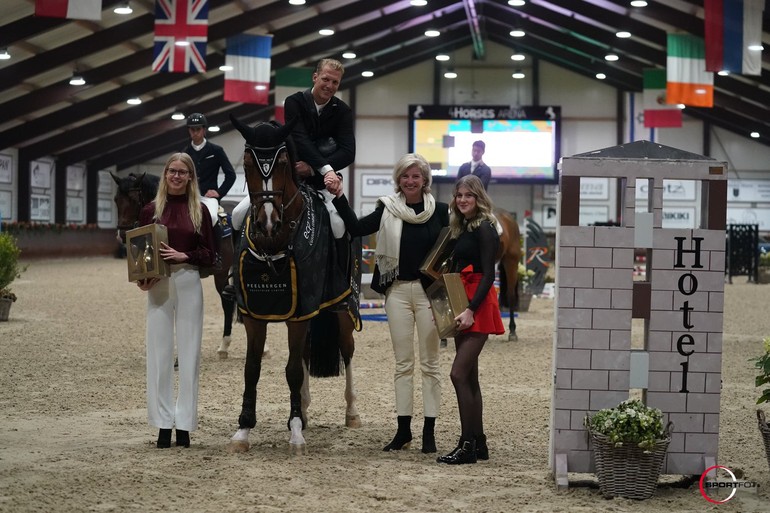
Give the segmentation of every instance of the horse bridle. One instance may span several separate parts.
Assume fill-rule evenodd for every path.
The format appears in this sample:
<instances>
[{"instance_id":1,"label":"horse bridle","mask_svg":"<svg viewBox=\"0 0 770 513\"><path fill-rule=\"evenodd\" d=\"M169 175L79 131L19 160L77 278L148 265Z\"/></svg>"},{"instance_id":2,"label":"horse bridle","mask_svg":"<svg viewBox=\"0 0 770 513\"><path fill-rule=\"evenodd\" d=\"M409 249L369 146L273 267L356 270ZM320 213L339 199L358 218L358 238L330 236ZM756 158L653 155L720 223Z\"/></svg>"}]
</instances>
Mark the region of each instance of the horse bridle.
<instances>
[{"instance_id":1,"label":"horse bridle","mask_svg":"<svg viewBox=\"0 0 770 513\"><path fill-rule=\"evenodd\" d=\"M126 194L130 199L133 193L138 196L138 201L140 212L141 209L146 203L144 196L144 191L142 185L142 180L134 176L135 180L134 185L130 186L126 192ZM122 230L125 231L136 228L138 227L139 219L138 215L137 218L131 225L117 225L117 230L120 231Z\"/></svg>"},{"instance_id":2,"label":"horse bridle","mask_svg":"<svg viewBox=\"0 0 770 513\"><path fill-rule=\"evenodd\" d=\"M263 147L247 144L244 146L251 154L256 166L265 182L271 177L276 163L281 152L287 150L286 144L283 143L277 146L267 147ZM256 219L259 211L266 203L270 203L279 213L279 221L283 225L285 210L289 208L299 195L300 189L298 186L297 189L288 202L281 204L280 208L276 207L274 199L277 197L283 197L285 190L269 190L253 192L249 191L251 203L251 215L252 219ZM289 225L291 230L295 229L301 213L296 218L290 221Z\"/></svg>"}]
</instances>

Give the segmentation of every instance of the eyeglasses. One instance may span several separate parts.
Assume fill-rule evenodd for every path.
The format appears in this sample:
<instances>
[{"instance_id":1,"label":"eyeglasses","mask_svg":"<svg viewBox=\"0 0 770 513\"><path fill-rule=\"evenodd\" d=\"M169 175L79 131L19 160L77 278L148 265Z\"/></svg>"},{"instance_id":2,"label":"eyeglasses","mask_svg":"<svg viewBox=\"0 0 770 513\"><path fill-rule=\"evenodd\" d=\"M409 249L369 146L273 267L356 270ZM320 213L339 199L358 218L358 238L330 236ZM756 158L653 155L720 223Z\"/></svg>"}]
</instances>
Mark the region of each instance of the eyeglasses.
<instances>
[{"instance_id":1,"label":"eyeglasses","mask_svg":"<svg viewBox=\"0 0 770 513\"><path fill-rule=\"evenodd\" d=\"M175 169L170 168L166 170L166 174L174 176L185 177L189 175L189 170L185 170Z\"/></svg>"}]
</instances>

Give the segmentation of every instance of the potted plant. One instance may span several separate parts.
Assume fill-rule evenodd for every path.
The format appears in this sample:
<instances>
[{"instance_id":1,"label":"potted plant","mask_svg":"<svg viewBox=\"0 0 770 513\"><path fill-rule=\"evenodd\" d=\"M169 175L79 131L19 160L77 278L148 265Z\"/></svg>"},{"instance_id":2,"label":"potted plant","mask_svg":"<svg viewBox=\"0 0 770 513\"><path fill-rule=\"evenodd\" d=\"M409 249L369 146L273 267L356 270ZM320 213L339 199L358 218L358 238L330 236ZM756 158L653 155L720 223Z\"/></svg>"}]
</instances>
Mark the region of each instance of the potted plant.
<instances>
[{"instance_id":1,"label":"potted plant","mask_svg":"<svg viewBox=\"0 0 770 513\"><path fill-rule=\"evenodd\" d=\"M518 306L515 311L524 312L529 310L532 297L531 285L535 272L527 268L523 263L519 262L517 271L518 279Z\"/></svg>"},{"instance_id":2,"label":"potted plant","mask_svg":"<svg viewBox=\"0 0 770 513\"><path fill-rule=\"evenodd\" d=\"M11 304L16 301L16 296L9 288L10 284L18 277L23 270L18 263L20 251L13 236L4 232L0 232L0 321L7 321Z\"/></svg>"},{"instance_id":3,"label":"potted plant","mask_svg":"<svg viewBox=\"0 0 770 513\"><path fill-rule=\"evenodd\" d=\"M666 451L670 442L671 422L664 429L662 412L658 409L648 407L641 400L634 399L621 402L617 407L602 409L592 416L587 416L584 422L591 438L595 463L595 472L599 482L601 493L606 496L634 499L645 499L651 497L656 489Z\"/></svg>"},{"instance_id":4,"label":"potted plant","mask_svg":"<svg viewBox=\"0 0 770 513\"><path fill-rule=\"evenodd\" d=\"M770 337L763 338L763 355L749 360L754 362L756 368L759 372L755 379L755 387L765 387L761 392L761 394L757 400L757 404L759 404L770 401ZM768 463L770 466L770 427L767 422L763 411L758 409L757 414L759 428L763 438Z\"/></svg>"}]
</instances>

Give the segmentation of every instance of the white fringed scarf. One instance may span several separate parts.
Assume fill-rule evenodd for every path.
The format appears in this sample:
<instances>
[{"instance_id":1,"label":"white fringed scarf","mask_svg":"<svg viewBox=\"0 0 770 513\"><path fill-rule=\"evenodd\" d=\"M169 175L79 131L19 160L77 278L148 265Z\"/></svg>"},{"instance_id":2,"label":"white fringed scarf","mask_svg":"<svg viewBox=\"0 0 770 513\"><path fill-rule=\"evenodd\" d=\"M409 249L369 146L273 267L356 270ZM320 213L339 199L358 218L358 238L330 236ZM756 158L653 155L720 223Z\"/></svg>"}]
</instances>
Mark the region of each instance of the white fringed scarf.
<instances>
[{"instance_id":1,"label":"white fringed scarf","mask_svg":"<svg viewBox=\"0 0 770 513\"><path fill-rule=\"evenodd\" d=\"M395 195L379 197L379 200L384 206L376 241L375 259L380 273L380 284L384 285L394 280L398 275L398 268L403 221L412 224L422 224L428 221L434 213L435 207L435 200L431 194L423 194L424 211L417 215L414 210L407 206L404 195L400 193Z\"/></svg>"}]
</instances>

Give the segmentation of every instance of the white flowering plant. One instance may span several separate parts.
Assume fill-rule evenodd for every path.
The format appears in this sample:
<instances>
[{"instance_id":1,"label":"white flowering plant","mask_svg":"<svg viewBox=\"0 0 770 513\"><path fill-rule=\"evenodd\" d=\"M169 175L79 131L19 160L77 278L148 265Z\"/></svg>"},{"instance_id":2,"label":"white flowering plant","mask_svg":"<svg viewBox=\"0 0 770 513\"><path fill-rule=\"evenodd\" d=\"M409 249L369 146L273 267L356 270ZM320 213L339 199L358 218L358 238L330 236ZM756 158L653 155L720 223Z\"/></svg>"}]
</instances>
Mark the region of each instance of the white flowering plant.
<instances>
[{"instance_id":1,"label":"white flowering plant","mask_svg":"<svg viewBox=\"0 0 770 513\"><path fill-rule=\"evenodd\" d=\"M536 272L527 268L523 263L519 262L517 270L518 280L522 287L522 290L526 291L530 288L532 280Z\"/></svg>"},{"instance_id":2,"label":"white flowering plant","mask_svg":"<svg viewBox=\"0 0 770 513\"><path fill-rule=\"evenodd\" d=\"M755 386L760 387L770 385L770 337L765 337L763 340L763 344L764 354L758 357L750 359L755 365L759 372L755 379ZM757 404L770 401L770 387L764 389L757 400Z\"/></svg>"},{"instance_id":3,"label":"white flowering plant","mask_svg":"<svg viewBox=\"0 0 770 513\"><path fill-rule=\"evenodd\" d=\"M617 407L602 409L592 416L586 418L585 423L590 432L605 435L616 448L626 444L633 444L647 451L652 450L655 446L656 442L667 437L663 425L663 415L660 409L647 407L642 401L635 399L622 402Z\"/></svg>"}]
</instances>

